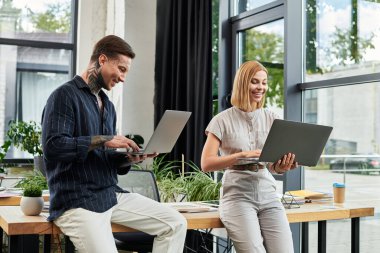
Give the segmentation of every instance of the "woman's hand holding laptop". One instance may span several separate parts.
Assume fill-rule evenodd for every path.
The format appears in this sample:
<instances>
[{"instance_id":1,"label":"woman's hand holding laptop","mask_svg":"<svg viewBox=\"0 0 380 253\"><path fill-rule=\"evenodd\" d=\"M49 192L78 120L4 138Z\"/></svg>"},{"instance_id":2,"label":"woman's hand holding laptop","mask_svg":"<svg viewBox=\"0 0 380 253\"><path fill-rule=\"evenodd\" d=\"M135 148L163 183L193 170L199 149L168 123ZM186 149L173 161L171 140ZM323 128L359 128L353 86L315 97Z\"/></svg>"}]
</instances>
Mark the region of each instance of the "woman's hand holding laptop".
<instances>
[{"instance_id":1,"label":"woman's hand holding laptop","mask_svg":"<svg viewBox=\"0 0 380 253\"><path fill-rule=\"evenodd\" d=\"M282 159L281 159L274 163L271 163L269 166L270 169L278 174L282 174L299 166L295 159L295 154L290 153L283 155Z\"/></svg>"},{"instance_id":2,"label":"woman's hand holding laptop","mask_svg":"<svg viewBox=\"0 0 380 253\"><path fill-rule=\"evenodd\" d=\"M295 160L295 154L289 153L284 155L281 159L274 163L268 163L269 165L269 169L274 172L278 174L282 174L299 166L298 165L298 164ZM238 162L234 165L258 164L265 165L265 163L259 162L259 158L261 154L261 149L245 151L240 152L241 156L241 157L237 158Z\"/></svg>"}]
</instances>

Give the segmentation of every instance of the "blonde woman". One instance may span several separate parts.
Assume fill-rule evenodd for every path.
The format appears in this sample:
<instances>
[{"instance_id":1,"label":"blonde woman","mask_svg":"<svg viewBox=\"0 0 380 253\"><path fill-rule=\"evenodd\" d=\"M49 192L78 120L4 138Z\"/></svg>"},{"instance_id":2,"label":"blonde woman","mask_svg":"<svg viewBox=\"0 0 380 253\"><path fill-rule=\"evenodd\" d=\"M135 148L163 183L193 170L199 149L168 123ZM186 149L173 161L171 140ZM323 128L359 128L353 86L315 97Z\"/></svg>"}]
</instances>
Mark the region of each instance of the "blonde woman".
<instances>
[{"instance_id":1,"label":"blonde woman","mask_svg":"<svg viewBox=\"0 0 380 253\"><path fill-rule=\"evenodd\" d=\"M239 165L239 158L252 158L259 157L264 143L274 119L279 118L272 112L263 108L267 86L268 73L266 68L257 61L248 61L241 65L236 74L234 82L231 100L232 107L220 113L213 118L206 129L207 139L202 152L201 164L203 171L207 172L221 170L225 170L222 182L222 188L220 206L220 216L234 245L236 252L241 253L293 253L293 248L292 236L284 208L277 197L275 181L271 173L282 174L297 167L294 154L285 154L282 159L273 164Z\"/></svg>"}]
</instances>

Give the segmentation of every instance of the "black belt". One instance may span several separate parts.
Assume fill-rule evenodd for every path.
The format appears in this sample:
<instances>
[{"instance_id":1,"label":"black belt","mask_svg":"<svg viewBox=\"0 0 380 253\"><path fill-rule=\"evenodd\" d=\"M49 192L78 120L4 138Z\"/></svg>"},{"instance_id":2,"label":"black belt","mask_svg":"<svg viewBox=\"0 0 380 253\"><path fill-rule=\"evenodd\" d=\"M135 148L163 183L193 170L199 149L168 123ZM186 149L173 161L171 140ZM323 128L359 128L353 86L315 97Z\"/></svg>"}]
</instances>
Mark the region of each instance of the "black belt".
<instances>
[{"instance_id":1,"label":"black belt","mask_svg":"<svg viewBox=\"0 0 380 253\"><path fill-rule=\"evenodd\" d=\"M264 165L258 164L249 164L247 165L235 165L230 168L233 170L240 170L242 171L247 170L257 172L261 169L264 169L265 167Z\"/></svg>"}]
</instances>

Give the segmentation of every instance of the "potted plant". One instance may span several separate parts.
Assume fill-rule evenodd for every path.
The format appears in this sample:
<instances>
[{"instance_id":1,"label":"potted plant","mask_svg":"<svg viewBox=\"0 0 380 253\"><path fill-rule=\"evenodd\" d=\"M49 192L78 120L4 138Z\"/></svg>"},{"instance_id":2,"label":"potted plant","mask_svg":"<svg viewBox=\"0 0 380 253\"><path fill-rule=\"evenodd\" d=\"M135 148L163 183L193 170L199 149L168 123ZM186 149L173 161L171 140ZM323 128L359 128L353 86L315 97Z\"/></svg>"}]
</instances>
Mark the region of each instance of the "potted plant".
<instances>
[{"instance_id":1,"label":"potted plant","mask_svg":"<svg viewBox=\"0 0 380 253\"><path fill-rule=\"evenodd\" d=\"M46 179L40 171L35 171L33 175L28 177L24 178L18 182L15 186L15 187L24 189L25 188L29 185L35 185L39 186L42 190L47 190L48 188L47 180Z\"/></svg>"},{"instance_id":2,"label":"potted plant","mask_svg":"<svg viewBox=\"0 0 380 253\"><path fill-rule=\"evenodd\" d=\"M16 186L23 189L23 195L21 198L20 205L21 209L25 215L39 215L43 209L44 201L42 195L42 191L48 188L46 179L40 171L36 171L34 175L30 177L22 179Z\"/></svg>"},{"instance_id":3,"label":"potted plant","mask_svg":"<svg viewBox=\"0 0 380 253\"><path fill-rule=\"evenodd\" d=\"M40 141L42 133L41 128L35 121L23 122L25 121L15 121L13 120L9 122L9 129L6 134L10 141L15 147L19 148L23 151L27 152L34 156L34 169L39 170L45 175L45 170L43 160L43 156L42 146Z\"/></svg>"},{"instance_id":4,"label":"potted plant","mask_svg":"<svg viewBox=\"0 0 380 253\"><path fill-rule=\"evenodd\" d=\"M23 196L21 197L20 206L23 213L28 216L32 216L39 215L41 212L43 208L44 202L44 200L42 196L42 190L40 185L33 183L29 184L27 184L23 189Z\"/></svg>"},{"instance_id":5,"label":"potted plant","mask_svg":"<svg viewBox=\"0 0 380 253\"><path fill-rule=\"evenodd\" d=\"M155 175L160 193L161 200L164 202L187 201L198 201L215 200L219 199L219 193L221 185L221 182L215 182L210 173L203 172L198 166L191 162L177 161L179 160L169 161L165 160L165 155L161 155L153 159L153 164L148 165L147 169L151 169ZM192 170L191 172L184 172L183 166L185 165L189 166ZM135 163L134 168L142 169L141 165Z\"/></svg>"}]
</instances>

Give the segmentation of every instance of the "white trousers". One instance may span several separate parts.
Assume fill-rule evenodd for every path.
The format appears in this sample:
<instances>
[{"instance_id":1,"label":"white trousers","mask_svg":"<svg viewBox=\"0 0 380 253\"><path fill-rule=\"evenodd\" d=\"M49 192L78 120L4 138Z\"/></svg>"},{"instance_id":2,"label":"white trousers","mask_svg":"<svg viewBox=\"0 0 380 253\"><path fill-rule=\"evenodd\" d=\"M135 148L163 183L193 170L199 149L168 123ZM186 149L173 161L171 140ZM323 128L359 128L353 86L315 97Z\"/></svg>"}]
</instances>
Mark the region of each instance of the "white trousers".
<instances>
[{"instance_id":1,"label":"white trousers","mask_svg":"<svg viewBox=\"0 0 380 253\"><path fill-rule=\"evenodd\" d=\"M294 253L292 235L283 205L278 199L276 191L274 178L265 168L257 172L243 171L229 171L225 172L223 180L223 189L220 208L219 209L221 219L226 228L227 232L233 243L237 253Z\"/></svg>"},{"instance_id":2,"label":"white trousers","mask_svg":"<svg viewBox=\"0 0 380 253\"><path fill-rule=\"evenodd\" d=\"M127 226L155 236L152 253L182 253L183 251L187 228L187 223L185 218L177 211L160 203L135 193L117 193L118 204L112 208L103 213L98 213L89 211L82 208L71 209L65 212L57 219L54 222L61 230L65 235L69 236L75 247L81 253L118 253L112 233L111 222Z\"/></svg>"}]
</instances>

